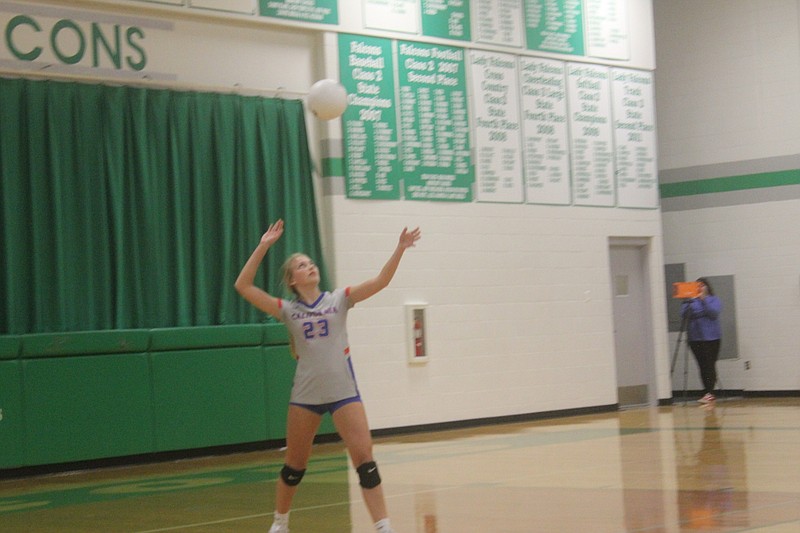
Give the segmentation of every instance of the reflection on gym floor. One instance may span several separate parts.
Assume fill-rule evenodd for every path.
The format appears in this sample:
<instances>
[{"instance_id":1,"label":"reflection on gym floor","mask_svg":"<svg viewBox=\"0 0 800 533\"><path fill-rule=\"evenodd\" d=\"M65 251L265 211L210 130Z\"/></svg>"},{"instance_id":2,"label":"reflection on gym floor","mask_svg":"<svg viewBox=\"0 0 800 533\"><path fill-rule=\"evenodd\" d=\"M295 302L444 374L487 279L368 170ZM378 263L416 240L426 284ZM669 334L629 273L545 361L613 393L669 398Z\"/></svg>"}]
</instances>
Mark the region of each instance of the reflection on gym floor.
<instances>
[{"instance_id":1,"label":"reflection on gym floor","mask_svg":"<svg viewBox=\"0 0 800 533\"><path fill-rule=\"evenodd\" d=\"M744 399L721 401L710 408L689 404L430 433L377 438L375 448L393 524L398 533L545 532L676 532L680 531L798 533L800 527L800 398L784 399ZM0 529L4 532L265 532L271 521L273 487L282 462L280 451L266 451L163 463L0 481ZM340 444L318 445L291 514L291 533L370 533L372 529L353 471Z\"/></svg>"}]
</instances>

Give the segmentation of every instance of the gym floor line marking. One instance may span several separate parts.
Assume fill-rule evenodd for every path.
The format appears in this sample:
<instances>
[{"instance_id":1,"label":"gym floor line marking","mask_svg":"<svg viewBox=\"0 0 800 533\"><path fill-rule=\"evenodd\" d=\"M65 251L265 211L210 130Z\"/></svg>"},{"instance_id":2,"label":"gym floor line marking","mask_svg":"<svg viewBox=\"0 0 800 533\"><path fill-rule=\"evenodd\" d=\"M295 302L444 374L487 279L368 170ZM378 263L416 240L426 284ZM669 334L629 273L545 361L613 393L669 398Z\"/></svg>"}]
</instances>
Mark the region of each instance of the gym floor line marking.
<instances>
[{"instance_id":1,"label":"gym floor line marking","mask_svg":"<svg viewBox=\"0 0 800 533\"><path fill-rule=\"evenodd\" d=\"M272 516L274 512L262 513L222 519L211 521L172 526L163 528L137 531L133 533L157 533L199 527L203 527L218 524L234 522L238 521ZM292 512L310 511L324 508L337 507L343 505L349 505L353 502L347 501L317 505L293 508Z\"/></svg>"},{"instance_id":2,"label":"gym floor line marking","mask_svg":"<svg viewBox=\"0 0 800 533\"><path fill-rule=\"evenodd\" d=\"M202 527L245 520L272 516L274 512L268 512L224 519L212 521L172 526L164 528L136 531L132 533L159 533L197 527ZM398 498L404 498L418 494L438 492L449 490L455 490L464 487L457 485L414 491L409 491L385 496L387 500ZM291 512L296 513L304 511L311 511L319 509L335 507L343 505L362 504L363 500L357 497L356 499L343 502L298 507L293 507Z\"/></svg>"}]
</instances>

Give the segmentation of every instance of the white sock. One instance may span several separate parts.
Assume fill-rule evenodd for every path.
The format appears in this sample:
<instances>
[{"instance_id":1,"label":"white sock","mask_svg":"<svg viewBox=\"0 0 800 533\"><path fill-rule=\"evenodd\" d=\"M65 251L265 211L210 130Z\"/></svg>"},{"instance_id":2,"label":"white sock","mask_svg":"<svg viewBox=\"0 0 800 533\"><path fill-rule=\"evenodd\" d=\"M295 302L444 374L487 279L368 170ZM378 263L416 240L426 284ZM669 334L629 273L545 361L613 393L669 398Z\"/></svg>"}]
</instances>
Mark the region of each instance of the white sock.
<instances>
[{"instance_id":1,"label":"white sock","mask_svg":"<svg viewBox=\"0 0 800 533\"><path fill-rule=\"evenodd\" d=\"M284 514L276 512L275 510L274 515L274 524L282 525L284 526L288 526L289 517L289 513L288 512Z\"/></svg>"},{"instance_id":2,"label":"white sock","mask_svg":"<svg viewBox=\"0 0 800 533\"><path fill-rule=\"evenodd\" d=\"M375 528L377 533L394 533L391 527L389 518L384 518L375 523Z\"/></svg>"}]
</instances>

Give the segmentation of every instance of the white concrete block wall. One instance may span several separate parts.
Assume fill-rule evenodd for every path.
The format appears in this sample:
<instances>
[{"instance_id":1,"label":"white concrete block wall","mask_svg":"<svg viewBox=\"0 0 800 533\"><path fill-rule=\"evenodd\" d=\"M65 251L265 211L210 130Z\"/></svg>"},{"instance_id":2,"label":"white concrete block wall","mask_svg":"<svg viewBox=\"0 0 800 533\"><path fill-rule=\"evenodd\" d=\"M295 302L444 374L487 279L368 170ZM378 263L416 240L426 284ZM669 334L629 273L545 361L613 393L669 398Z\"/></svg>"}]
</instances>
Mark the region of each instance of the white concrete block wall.
<instances>
[{"instance_id":1,"label":"white concrete block wall","mask_svg":"<svg viewBox=\"0 0 800 533\"><path fill-rule=\"evenodd\" d=\"M738 343L740 356L738 360L722 362L719 367L721 380L727 388L740 388L751 391L800 390L800 246L800 234L792 229L797 223L800 200L664 213L665 256L670 263L686 262L688 278L693 279L702 275L733 275L735 280ZM744 368L744 361L751 361L750 371Z\"/></svg>"},{"instance_id":2,"label":"white concrete block wall","mask_svg":"<svg viewBox=\"0 0 800 533\"><path fill-rule=\"evenodd\" d=\"M407 251L391 286L351 311L349 321L351 348L356 372L373 428L382 428L533 413L612 404L617 401L608 247L609 236L652 236L657 287L663 287L660 235L660 214L655 211L498 204L454 204L430 202L378 202L332 197L336 286L354 284L377 273L391 253L403 226L421 226L424 235L418 246ZM430 360L424 364L407 363L404 303L427 302L426 331ZM668 370L664 311L654 317L661 398L669 396ZM655 309L664 310L664 296L654 293Z\"/></svg>"},{"instance_id":3,"label":"white concrete block wall","mask_svg":"<svg viewBox=\"0 0 800 533\"><path fill-rule=\"evenodd\" d=\"M777 158L797 160L800 150L800 3L795 0L736 1L654 0L654 12L657 60L656 76L660 171L670 171L673 176L708 173L707 178L755 174L759 166ZM663 212L665 263L686 263L688 279L703 275L735 275L737 326L740 359L719 363L720 377L726 388L739 388L749 391L800 391L800 234L796 231L800 201L795 187L776 192L757 189L735 193L716 193L694 197L692 208ZM689 389L700 386L692 360ZM750 171L735 172L738 163ZM751 370L745 370L745 361L750 361Z\"/></svg>"},{"instance_id":4,"label":"white concrete block wall","mask_svg":"<svg viewBox=\"0 0 800 533\"><path fill-rule=\"evenodd\" d=\"M654 13L657 65L655 82L657 105L660 168L667 169L714 163L762 158L800 152L800 57L799 8L797 0L654 0Z\"/></svg>"}]
</instances>

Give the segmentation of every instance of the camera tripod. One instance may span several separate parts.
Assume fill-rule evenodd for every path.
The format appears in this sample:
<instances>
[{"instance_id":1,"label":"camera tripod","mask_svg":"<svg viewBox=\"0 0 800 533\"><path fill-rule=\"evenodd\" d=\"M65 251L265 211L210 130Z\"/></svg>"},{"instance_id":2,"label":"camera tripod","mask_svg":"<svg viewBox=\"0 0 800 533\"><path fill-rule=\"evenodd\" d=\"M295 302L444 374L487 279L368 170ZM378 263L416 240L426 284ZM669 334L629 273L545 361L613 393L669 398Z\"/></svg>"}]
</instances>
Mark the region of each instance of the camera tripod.
<instances>
[{"instance_id":1,"label":"camera tripod","mask_svg":"<svg viewBox=\"0 0 800 533\"><path fill-rule=\"evenodd\" d=\"M673 355L670 373L671 379L673 376L680 348L689 319L689 313L687 312L682 316L680 328ZM684 406L688 400L687 390L688 386L688 353L689 347L687 342L684 347L684 355L683 376L684 378L682 395Z\"/></svg>"}]
</instances>

